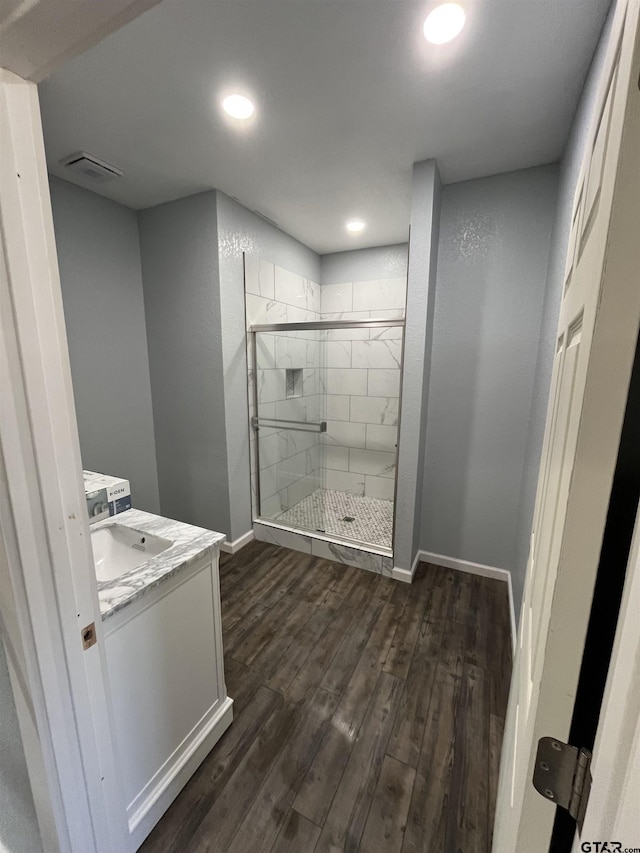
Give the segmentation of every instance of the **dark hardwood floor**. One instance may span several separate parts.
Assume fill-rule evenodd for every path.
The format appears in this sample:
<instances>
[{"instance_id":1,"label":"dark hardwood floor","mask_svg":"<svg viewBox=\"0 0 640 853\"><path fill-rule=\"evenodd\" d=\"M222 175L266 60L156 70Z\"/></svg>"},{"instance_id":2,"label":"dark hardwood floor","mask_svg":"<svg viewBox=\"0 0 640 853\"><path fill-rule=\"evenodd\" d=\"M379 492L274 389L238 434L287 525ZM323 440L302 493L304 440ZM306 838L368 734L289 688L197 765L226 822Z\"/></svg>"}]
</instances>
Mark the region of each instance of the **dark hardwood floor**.
<instances>
[{"instance_id":1,"label":"dark hardwood floor","mask_svg":"<svg viewBox=\"0 0 640 853\"><path fill-rule=\"evenodd\" d=\"M223 555L220 568L227 690L235 702L233 723L143 845L145 853L204 851L211 853L325 853L343 851L366 853L488 853L490 846L500 749L511 667L507 584L422 563L412 585L255 541L234 556Z\"/></svg>"}]
</instances>

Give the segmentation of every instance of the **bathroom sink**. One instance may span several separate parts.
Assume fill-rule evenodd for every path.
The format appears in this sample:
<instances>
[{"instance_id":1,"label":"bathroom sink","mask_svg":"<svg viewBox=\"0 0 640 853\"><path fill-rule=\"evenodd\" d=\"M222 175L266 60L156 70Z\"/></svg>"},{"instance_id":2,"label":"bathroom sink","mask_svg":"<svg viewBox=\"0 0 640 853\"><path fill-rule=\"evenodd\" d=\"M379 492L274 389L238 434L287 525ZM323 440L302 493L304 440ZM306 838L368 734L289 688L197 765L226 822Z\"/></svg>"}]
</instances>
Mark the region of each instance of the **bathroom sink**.
<instances>
[{"instance_id":1,"label":"bathroom sink","mask_svg":"<svg viewBox=\"0 0 640 853\"><path fill-rule=\"evenodd\" d=\"M170 540L142 532L114 523L90 531L97 581L104 581L112 580L144 563L154 556L164 551L174 544Z\"/></svg>"}]
</instances>

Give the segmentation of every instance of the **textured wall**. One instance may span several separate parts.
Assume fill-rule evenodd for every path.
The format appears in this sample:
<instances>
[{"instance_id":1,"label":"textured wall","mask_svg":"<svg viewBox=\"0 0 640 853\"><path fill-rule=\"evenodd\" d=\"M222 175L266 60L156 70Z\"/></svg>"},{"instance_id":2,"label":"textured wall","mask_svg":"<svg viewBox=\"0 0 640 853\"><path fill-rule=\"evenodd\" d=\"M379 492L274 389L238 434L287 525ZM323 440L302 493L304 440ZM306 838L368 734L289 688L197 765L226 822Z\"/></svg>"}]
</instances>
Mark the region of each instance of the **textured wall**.
<instances>
[{"instance_id":1,"label":"textured wall","mask_svg":"<svg viewBox=\"0 0 640 853\"><path fill-rule=\"evenodd\" d=\"M515 607L518 614L522 596L528 558L530 537L544 433L557 327L574 197L580 168L592 123L595 119L597 100L615 7L613 3L591 66L575 116L561 165L556 209L552 235L545 298L540 332L534 389L529 425L517 534L516 552L512 573Z\"/></svg>"},{"instance_id":2,"label":"textured wall","mask_svg":"<svg viewBox=\"0 0 640 853\"><path fill-rule=\"evenodd\" d=\"M251 529L250 465L248 420L247 367L245 343L245 299L243 253L257 256L314 282L320 281L320 259L318 255L259 216L218 191L217 196L217 212L222 338L226 431L226 456L228 467L228 493L230 520L229 536L233 541Z\"/></svg>"},{"instance_id":3,"label":"textured wall","mask_svg":"<svg viewBox=\"0 0 640 853\"><path fill-rule=\"evenodd\" d=\"M443 187L423 491L421 548L431 552L511 570L515 564L515 544L529 420L544 299L550 237L556 199L558 167L549 165Z\"/></svg>"},{"instance_id":4,"label":"textured wall","mask_svg":"<svg viewBox=\"0 0 640 853\"><path fill-rule=\"evenodd\" d=\"M321 284L328 285L349 282L406 277L408 260L408 243L395 245L385 246L328 254L321 257Z\"/></svg>"},{"instance_id":5,"label":"textured wall","mask_svg":"<svg viewBox=\"0 0 640 853\"><path fill-rule=\"evenodd\" d=\"M140 240L161 510L165 516L229 534L228 468L225 441L225 413L218 263L216 192L207 192L139 212Z\"/></svg>"},{"instance_id":6,"label":"textured wall","mask_svg":"<svg viewBox=\"0 0 640 853\"><path fill-rule=\"evenodd\" d=\"M159 501L154 439L154 433L137 220L135 212L100 196L52 176L50 183L54 223L83 466L88 469L130 479L134 506L152 512L159 511Z\"/></svg>"},{"instance_id":7,"label":"textured wall","mask_svg":"<svg viewBox=\"0 0 640 853\"><path fill-rule=\"evenodd\" d=\"M395 566L405 570L410 569L419 545L420 531L420 510L422 498L422 473L424 462L427 403L430 392L429 384L439 232L441 187L439 174L435 160L414 164L412 188L411 235L408 273L402 395L401 410L394 557Z\"/></svg>"}]
</instances>

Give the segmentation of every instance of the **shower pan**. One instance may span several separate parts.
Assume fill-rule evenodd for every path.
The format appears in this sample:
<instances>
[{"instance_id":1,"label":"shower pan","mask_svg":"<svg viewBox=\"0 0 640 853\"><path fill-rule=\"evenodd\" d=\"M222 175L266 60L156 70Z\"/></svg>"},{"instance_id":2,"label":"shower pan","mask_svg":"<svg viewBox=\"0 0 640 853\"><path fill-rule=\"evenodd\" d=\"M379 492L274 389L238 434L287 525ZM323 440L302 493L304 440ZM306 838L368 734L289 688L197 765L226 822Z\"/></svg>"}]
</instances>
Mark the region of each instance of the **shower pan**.
<instances>
[{"instance_id":1,"label":"shower pan","mask_svg":"<svg viewBox=\"0 0 640 853\"><path fill-rule=\"evenodd\" d=\"M397 450L401 387L404 320L369 319L252 325L248 350L251 354L253 378L253 413L252 420L257 522L329 544L311 552L344 556L345 549L358 549L387 558L385 564L392 564ZM360 554L355 564L363 562Z\"/></svg>"}]
</instances>

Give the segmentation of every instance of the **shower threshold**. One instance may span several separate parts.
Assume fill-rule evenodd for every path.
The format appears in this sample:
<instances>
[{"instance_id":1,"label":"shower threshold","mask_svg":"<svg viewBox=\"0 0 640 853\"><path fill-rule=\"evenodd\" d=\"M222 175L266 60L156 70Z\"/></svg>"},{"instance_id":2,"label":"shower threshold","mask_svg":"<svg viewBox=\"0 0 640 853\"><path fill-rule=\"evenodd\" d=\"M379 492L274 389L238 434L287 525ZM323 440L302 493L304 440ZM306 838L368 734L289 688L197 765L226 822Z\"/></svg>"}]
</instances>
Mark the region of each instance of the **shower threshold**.
<instances>
[{"instance_id":1,"label":"shower threshold","mask_svg":"<svg viewBox=\"0 0 640 853\"><path fill-rule=\"evenodd\" d=\"M392 547L393 519L393 502L329 489L318 489L301 501L278 516L272 521L304 532L319 533L329 537L333 536L354 545L382 549L389 552Z\"/></svg>"},{"instance_id":2,"label":"shower threshold","mask_svg":"<svg viewBox=\"0 0 640 853\"><path fill-rule=\"evenodd\" d=\"M256 539L290 549L317 556L327 560L357 567L375 573L381 574L401 580L406 580L405 573L398 577L395 572L392 550L382 546L359 542L332 534L331 535L317 531L303 530L286 524L278 520L258 518L253 521L253 531Z\"/></svg>"}]
</instances>

